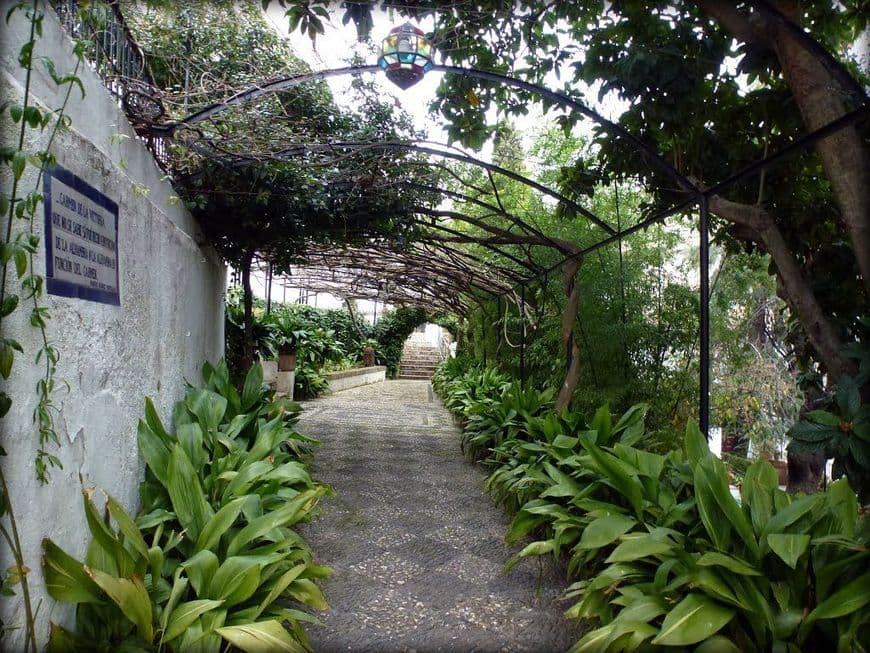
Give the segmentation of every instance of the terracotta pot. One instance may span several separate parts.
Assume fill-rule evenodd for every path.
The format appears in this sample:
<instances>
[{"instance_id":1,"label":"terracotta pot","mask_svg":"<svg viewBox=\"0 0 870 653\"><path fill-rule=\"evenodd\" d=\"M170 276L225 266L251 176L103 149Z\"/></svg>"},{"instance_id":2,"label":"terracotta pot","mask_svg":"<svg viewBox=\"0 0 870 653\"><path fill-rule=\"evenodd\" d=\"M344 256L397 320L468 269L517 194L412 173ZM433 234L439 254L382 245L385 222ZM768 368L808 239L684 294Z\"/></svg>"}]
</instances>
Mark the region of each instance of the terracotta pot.
<instances>
[{"instance_id":1,"label":"terracotta pot","mask_svg":"<svg viewBox=\"0 0 870 653\"><path fill-rule=\"evenodd\" d=\"M295 370L296 364L296 358L297 354L295 349L289 350L280 350L278 358L278 371L291 371Z\"/></svg>"},{"instance_id":2,"label":"terracotta pot","mask_svg":"<svg viewBox=\"0 0 870 653\"><path fill-rule=\"evenodd\" d=\"M737 449L739 442L739 436L733 435L729 435L722 438L721 451L723 453L729 453L734 451Z\"/></svg>"},{"instance_id":3,"label":"terracotta pot","mask_svg":"<svg viewBox=\"0 0 870 653\"><path fill-rule=\"evenodd\" d=\"M777 460L771 460L770 462L776 470L778 474L778 484L782 486L787 486L788 482L788 468L787 461Z\"/></svg>"}]
</instances>

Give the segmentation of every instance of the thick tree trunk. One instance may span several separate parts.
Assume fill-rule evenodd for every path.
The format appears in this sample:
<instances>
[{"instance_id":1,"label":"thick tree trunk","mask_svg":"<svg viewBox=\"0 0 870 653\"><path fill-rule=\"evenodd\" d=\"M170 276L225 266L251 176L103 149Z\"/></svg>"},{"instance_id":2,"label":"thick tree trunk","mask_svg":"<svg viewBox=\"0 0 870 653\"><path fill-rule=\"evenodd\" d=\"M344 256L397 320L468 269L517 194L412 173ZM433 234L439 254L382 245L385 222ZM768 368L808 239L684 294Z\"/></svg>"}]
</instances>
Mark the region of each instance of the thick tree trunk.
<instances>
[{"instance_id":1,"label":"thick tree trunk","mask_svg":"<svg viewBox=\"0 0 870 653\"><path fill-rule=\"evenodd\" d=\"M799 265L772 217L762 207L734 202L715 196L710 198L710 210L720 217L748 229L753 239L763 244L776 265L783 297L800 321L809 340L818 355L818 359L825 367L832 381L836 381L841 375L852 370L851 362L842 355L842 343L802 273Z\"/></svg>"},{"instance_id":2,"label":"thick tree trunk","mask_svg":"<svg viewBox=\"0 0 870 653\"><path fill-rule=\"evenodd\" d=\"M702 9L718 21L738 39L773 50L779 60L784 78L790 89L808 131L813 131L847 114L845 99L847 92L816 56L802 44L780 23L756 12L750 16L741 12L728 0L694 0ZM834 197L849 235L867 296L870 297L870 151L855 126L846 128L818 142L815 146L833 190ZM796 25L800 26L801 4L798 0L778 0L773 3L779 12Z\"/></svg>"},{"instance_id":3,"label":"thick tree trunk","mask_svg":"<svg viewBox=\"0 0 870 653\"><path fill-rule=\"evenodd\" d=\"M563 287L568 299L563 313L562 326L562 339L563 349L566 355L567 367L566 377L561 387L555 406L556 412L561 412L569 407L579 379L580 365L580 350L575 338L574 327L579 305L579 291L576 285L576 276L579 266L579 260L572 259L565 264L563 271Z\"/></svg>"},{"instance_id":4,"label":"thick tree trunk","mask_svg":"<svg viewBox=\"0 0 870 653\"><path fill-rule=\"evenodd\" d=\"M241 272L242 280L244 313L243 320L244 334L242 364L242 373L246 375L253 365L255 345L253 333L253 297L251 285L250 276L253 258L253 251L245 255L241 263Z\"/></svg>"}]
</instances>

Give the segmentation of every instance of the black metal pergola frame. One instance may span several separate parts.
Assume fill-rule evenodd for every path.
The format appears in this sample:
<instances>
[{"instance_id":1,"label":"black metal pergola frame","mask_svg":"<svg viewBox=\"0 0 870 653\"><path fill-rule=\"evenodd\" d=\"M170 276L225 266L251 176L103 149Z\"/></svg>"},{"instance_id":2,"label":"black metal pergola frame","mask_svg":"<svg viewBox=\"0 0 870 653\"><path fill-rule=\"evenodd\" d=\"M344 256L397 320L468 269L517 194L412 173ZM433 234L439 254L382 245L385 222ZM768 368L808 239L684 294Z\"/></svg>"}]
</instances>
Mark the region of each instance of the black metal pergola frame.
<instances>
[{"instance_id":1,"label":"black metal pergola frame","mask_svg":"<svg viewBox=\"0 0 870 653\"><path fill-rule=\"evenodd\" d=\"M573 203L575 209L603 229L606 235L598 241L564 257L550 268L535 272L502 293L513 292L524 305L526 287L536 279L551 272L572 259L577 259L675 215L696 209L698 213L699 241L700 312L699 316L700 364L699 393L699 419L702 432L709 433L710 352L709 279L709 202L710 198L808 148L817 142L849 126L865 121L870 115L870 102L866 93L848 71L814 40L781 16L772 15L775 19L785 21L797 41L819 58L857 107L836 120L797 139L776 152L754 162L711 186L701 187L683 175L658 153L619 125L607 119L577 99L532 83L489 71L443 65L432 65L432 71L476 78L521 89L547 99L554 104L578 113L592 120L612 137L625 143L676 184L686 194L683 199L626 228L614 229L588 210L537 182L529 184L539 191L556 196L560 201ZM162 125L150 125L144 131L150 137L171 138L179 131L204 121L231 107L305 83L346 75L357 75L380 72L378 65L357 65L278 78L239 92L225 100L199 110L179 121ZM412 148L408 143L374 143L360 144L344 143L340 144L320 144L321 147L380 147L386 149ZM482 162L459 155L417 145L412 147L418 152L481 164ZM517 174L487 163L489 171L516 179ZM749 3L761 11L777 13L761 0ZM309 143L288 148L287 155L319 145ZM521 367L524 368L524 349L521 353ZM532 181L520 176L524 184Z\"/></svg>"}]
</instances>

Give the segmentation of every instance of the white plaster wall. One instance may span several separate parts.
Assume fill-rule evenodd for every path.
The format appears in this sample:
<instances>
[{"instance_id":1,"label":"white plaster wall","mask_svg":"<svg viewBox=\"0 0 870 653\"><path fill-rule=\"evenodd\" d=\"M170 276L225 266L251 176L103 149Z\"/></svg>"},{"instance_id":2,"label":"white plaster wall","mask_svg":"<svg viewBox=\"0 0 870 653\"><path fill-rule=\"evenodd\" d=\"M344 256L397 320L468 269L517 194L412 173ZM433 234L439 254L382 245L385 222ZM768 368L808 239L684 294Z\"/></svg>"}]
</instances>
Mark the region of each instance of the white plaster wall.
<instances>
[{"instance_id":1,"label":"white plaster wall","mask_svg":"<svg viewBox=\"0 0 870 653\"><path fill-rule=\"evenodd\" d=\"M46 294L42 301L52 313L47 335L61 353L56 378L69 386L56 392L56 425L62 446L49 448L63 461L63 469L54 469L50 485L42 486L35 479L33 463L38 437L32 419L41 368L32 363L39 344L40 332L29 326L27 309L17 311L2 322L2 336L18 339L26 352L17 356L12 377L1 387L13 398L13 409L0 423L0 441L9 455L2 460L26 555L34 607L42 601L38 622L42 640L46 639L50 620L71 625L73 608L55 604L46 596L40 566L41 539L48 536L77 558L84 555L89 536L81 505L81 478L85 487L96 486L115 496L130 511L136 511L142 467L137 451L136 428L147 395L153 398L164 419L169 419L172 404L184 395L184 378L197 382L202 361L219 359L223 353L223 298L226 270L212 250L202 248L196 225L98 77L88 67L78 72L86 89L85 98L74 88L68 110L72 129L58 136L52 150L60 164L119 204L120 307ZM29 26L19 11L9 24L3 24L0 51L0 88L4 99L20 100L25 77L16 60ZM50 57L61 74L73 70L72 45L49 7L35 55ZM38 63L32 77L33 92L42 108L56 109L62 102L62 93ZM7 626L23 623L20 601L0 598L0 611ZM17 135L6 111L1 124L4 145L13 143ZM3 643L3 650L22 650L19 630ZM5 544L0 544L0 569L13 564ZM36 272L45 274L43 249L35 258ZM21 293L13 272L7 282L9 292ZM39 150L48 139L45 133L27 146ZM37 181L31 172L22 183L29 192ZM12 3L0 0L3 17ZM41 207L36 221L40 234L43 215Z\"/></svg>"}]
</instances>

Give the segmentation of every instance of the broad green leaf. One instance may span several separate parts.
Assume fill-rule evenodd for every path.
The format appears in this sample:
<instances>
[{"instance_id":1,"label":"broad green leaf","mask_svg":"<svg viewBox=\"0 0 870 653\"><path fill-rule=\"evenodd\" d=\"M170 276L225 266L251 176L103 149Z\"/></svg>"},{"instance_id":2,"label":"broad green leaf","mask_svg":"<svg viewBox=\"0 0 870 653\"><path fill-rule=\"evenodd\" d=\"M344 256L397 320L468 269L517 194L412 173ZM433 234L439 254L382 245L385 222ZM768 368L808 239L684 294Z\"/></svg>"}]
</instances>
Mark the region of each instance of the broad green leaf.
<instances>
[{"instance_id":1,"label":"broad green leaf","mask_svg":"<svg viewBox=\"0 0 870 653\"><path fill-rule=\"evenodd\" d=\"M693 419L689 419L687 423L685 435L685 441L687 460L693 468L702 460L712 455L709 449L709 445L707 440L700 430L697 423Z\"/></svg>"},{"instance_id":2,"label":"broad green leaf","mask_svg":"<svg viewBox=\"0 0 870 653\"><path fill-rule=\"evenodd\" d=\"M153 641L152 607L151 600L141 578L137 577L127 578L117 578L99 570L85 567L85 571L90 577L116 604L128 619L135 624L140 636L148 643Z\"/></svg>"},{"instance_id":3,"label":"broad green leaf","mask_svg":"<svg viewBox=\"0 0 870 653\"><path fill-rule=\"evenodd\" d=\"M86 573L82 564L64 551L50 540L46 538L43 542L44 553L42 563L46 589L51 597L59 601L73 603L105 603L100 589Z\"/></svg>"},{"instance_id":4,"label":"broad green leaf","mask_svg":"<svg viewBox=\"0 0 870 653\"><path fill-rule=\"evenodd\" d=\"M547 516L529 513L521 510L515 516L505 537L505 541L509 543L515 542L524 537L547 520Z\"/></svg>"},{"instance_id":5,"label":"broad green leaf","mask_svg":"<svg viewBox=\"0 0 870 653\"><path fill-rule=\"evenodd\" d=\"M612 623L593 630L587 633L567 651L569 653L598 653L606 649L606 645L615 627Z\"/></svg>"},{"instance_id":6,"label":"broad green leaf","mask_svg":"<svg viewBox=\"0 0 870 653\"><path fill-rule=\"evenodd\" d=\"M598 408L590 424L590 429L597 432L596 443L599 446L603 446L608 445L612 431L612 418L609 407L606 403Z\"/></svg>"},{"instance_id":7,"label":"broad green leaf","mask_svg":"<svg viewBox=\"0 0 870 653\"><path fill-rule=\"evenodd\" d=\"M176 570L169 596L166 602L163 606L160 621L160 628L165 632L168 625L168 620L175 607L185 595L190 580L182 575L183 567L179 566Z\"/></svg>"},{"instance_id":8,"label":"broad green leaf","mask_svg":"<svg viewBox=\"0 0 870 653\"><path fill-rule=\"evenodd\" d=\"M92 491L83 489L82 493L86 519L93 538L89 548L88 564L108 573L126 577L132 574L135 566L131 556L113 531L106 523L91 500Z\"/></svg>"},{"instance_id":9,"label":"broad green leaf","mask_svg":"<svg viewBox=\"0 0 870 653\"><path fill-rule=\"evenodd\" d=\"M618 514L612 514L596 519L589 523L583 531L577 549L595 549L603 547L613 542L636 525L637 521L630 517Z\"/></svg>"},{"instance_id":10,"label":"broad green leaf","mask_svg":"<svg viewBox=\"0 0 870 653\"><path fill-rule=\"evenodd\" d=\"M214 553L208 550L202 550L187 560L181 563L181 567L185 570L193 586L197 596L205 598L210 594L210 584L218 569L219 565L219 559Z\"/></svg>"},{"instance_id":11,"label":"broad green leaf","mask_svg":"<svg viewBox=\"0 0 870 653\"><path fill-rule=\"evenodd\" d=\"M851 422L859 411L861 400L859 388L852 376L844 375L839 379L836 394L836 401L845 420Z\"/></svg>"},{"instance_id":12,"label":"broad green leaf","mask_svg":"<svg viewBox=\"0 0 870 653\"><path fill-rule=\"evenodd\" d=\"M810 542L810 535L806 534L785 534L773 533L767 535L767 541L772 551L794 570L798 561L802 555L806 552Z\"/></svg>"},{"instance_id":13,"label":"broad green leaf","mask_svg":"<svg viewBox=\"0 0 870 653\"><path fill-rule=\"evenodd\" d=\"M204 445L204 435L201 426L197 423L180 424L176 430L176 436L178 442L184 450L194 469L197 470L197 476L203 476L200 472L203 468L207 460L207 455Z\"/></svg>"},{"instance_id":14,"label":"broad green leaf","mask_svg":"<svg viewBox=\"0 0 870 653\"><path fill-rule=\"evenodd\" d=\"M662 555L672 551L676 545L659 529L653 532L644 534L631 534L623 536L623 541L617 546L605 561L609 563L622 562L631 562L642 558Z\"/></svg>"},{"instance_id":15,"label":"broad green leaf","mask_svg":"<svg viewBox=\"0 0 870 653\"><path fill-rule=\"evenodd\" d=\"M838 428L841 420L840 417L830 412L822 410L812 410L805 415L806 419L817 424L835 428Z\"/></svg>"},{"instance_id":16,"label":"broad green leaf","mask_svg":"<svg viewBox=\"0 0 870 653\"><path fill-rule=\"evenodd\" d=\"M251 367L245 379L241 400L241 412L247 412L251 410L260 399L262 395L263 383L263 374L262 365L259 363Z\"/></svg>"},{"instance_id":17,"label":"broad green leaf","mask_svg":"<svg viewBox=\"0 0 870 653\"><path fill-rule=\"evenodd\" d=\"M224 599L227 609L251 597L257 589L260 583L260 565L258 561L246 556L233 556L228 558L223 562L215 573L209 584L209 598Z\"/></svg>"},{"instance_id":18,"label":"broad green leaf","mask_svg":"<svg viewBox=\"0 0 870 653\"><path fill-rule=\"evenodd\" d=\"M265 460L258 460L250 463L245 463L237 473L232 478L226 488L223 495L225 500L233 496L247 494L253 483L265 477L265 475L274 470L274 464Z\"/></svg>"},{"instance_id":19,"label":"broad green leaf","mask_svg":"<svg viewBox=\"0 0 870 653\"><path fill-rule=\"evenodd\" d=\"M658 636L652 640L652 644L667 646L686 646L700 642L715 634L733 618L735 611L701 594L690 593L667 614L663 622Z\"/></svg>"},{"instance_id":20,"label":"broad green leaf","mask_svg":"<svg viewBox=\"0 0 870 653\"><path fill-rule=\"evenodd\" d=\"M306 568L306 564L302 563L292 568L283 574L277 580L270 581L272 586L268 594L261 602L259 606L254 612L252 618L256 619L261 613L275 602L284 592L287 588Z\"/></svg>"},{"instance_id":21,"label":"broad green leaf","mask_svg":"<svg viewBox=\"0 0 870 653\"><path fill-rule=\"evenodd\" d=\"M196 542L195 551L199 551L205 549L213 549L219 541L221 536L230 528L237 518L248 498L247 496L241 496L231 501L218 510L205 526Z\"/></svg>"},{"instance_id":22,"label":"broad green leaf","mask_svg":"<svg viewBox=\"0 0 870 653\"><path fill-rule=\"evenodd\" d=\"M145 422L152 432L160 438L168 448L172 445L173 438L165 429L157 411L150 397L146 397L145 402Z\"/></svg>"},{"instance_id":23,"label":"broad green leaf","mask_svg":"<svg viewBox=\"0 0 870 653\"><path fill-rule=\"evenodd\" d=\"M227 409L227 400L220 395L212 391L200 388L195 388L188 391L185 401L187 407L198 419L203 427L206 431L212 431L216 430Z\"/></svg>"},{"instance_id":24,"label":"broad green leaf","mask_svg":"<svg viewBox=\"0 0 870 653\"><path fill-rule=\"evenodd\" d=\"M729 526L735 530L748 548L753 557L757 557L759 553L759 545L752 527L745 514L729 491L727 471L723 463L711 455L698 462L694 471L695 498L703 521L716 546L721 550L728 550L729 537L728 532ZM723 520L719 515L724 516Z\"/></svg>"},{"instance_id":25,"label":"broad green leaf","mask_svg":"<svg viewBox=\"0 0 870 653\"><path fill-rule=\"evenodd\" d=\"M126 541L145 559L149 559L149 549L138 527L135 522L117 501L112 496L107 496L107 507L110 514L117 524Z\"/></svg>"},{"instance_id":26,"label":"broad green leaf","mask_svg":"<svg viewBox=\"0 0 870 653\"><path fill-rule=\"evenodd\" d=\"M800 496L790 501L790 503L775 513L767 523L764 528L763 532L765 536L770 533L779 533L783 532L792 524L800 519L806 514L814 509L825 500L824 495L818 494L812 494L810 495Z\"/></svg>"},{"instance_id":27,"label":"broad green leaf","mask_svg":"<svg viewBox=\"0 0 870 653\"><path fill-rule=\"evenodd\" d=\"M170 449L166 442L156 433L149 426L145 421L139 420L137 435L139 450L146 464L162 485L166 486L170 453Z\"/></svg>"},{"instance_id":28,"label":"broad green leaf","mask_svg":"<svg viewBox=\"0 0 870 653\"><path fill-rule=\"evenodd\" d=\"M291 461L274 468L264 476L264 480L269 481L277 481L287 485L293 485L300 483L307 485L311 485L311 476L303 464L295 461Z\"/></svg>"},{"instance_id":29,"label":"broad green leaf","mask_svg":"<svg viewBox=\"0 0 870 653\"><path fill-rule=\"evenodd\" d=\"M166 630L161 639L161 642L168 642L179 636L201 615L211 610L218 608L223 604L223 600L211 600L201 599L185 602L180 604L173 610L171 615L168 620L168 624Z\"/></svg>"},{"instance_id":30,"label":"broad green leaf","mask_svg":"<svg viewBox=\"0 0 870 653\"><path fill-rule=\"evenodd\" d=\"M555 543L552 539L543 541L536 541L527 545L518 553L511 558L505 565L504 570L506 572L513 568L522 558L533 556L545 555L554 552L555 548Z\"/></svg>"},{"instance_id":31,"label":"broad green leaf","mask_svg":"<svg viewBox=\"0 0 870 653\"><path fill-rule=\"evenodd\" d=\"M246 461L253 461L260 460L272 454L278 445L287 437L289 430L284 427L282 417L278 416L261 426L254 444L248 454Z\"/></svg>"},{"instance_id":32,"label":"broad green leaf","mask_svg":"<svg viewBox=\"0 0 870 653\"><path fill-rule=\"evenodd\" d=\"M286 588L286 593L305 605L318 610L327 610L329 607L324 598L321 591L315 583L308 579L304 578L295 580Z\"/></svg>"},{"instance_id":33,"label":"broad green leaf","mask_svg":"<svg viewBox=\"0 0 870 653\"><path fill-rule=\"evenodd\" d=\"M862 608L870 602L870 572L867 572L842 587L816 606L807 617L802 628L807 627L818 619L831 619L844 616Z\"/></svg>"},{"instance_id":34,"label":"broad green leaf","mask_svg":"<svg viewBox=\"0 0 870 653\"><path fill-rule=\"evenodd\" d=\"M181 524L186 530L190 539L196 541L205 525L214 515L213 510L207 500L200 484L198 476L184 450L177 443L170 454L167 478L167 488L172 502L173 508Z\"/></svg>"},{"instance_id":35,"label":"broad green leaf","mask_svg":"<svg viewBox=\"0 0 870 653\"><path fill-rule=\"evenodd\" d=\"M760 533L774 512L774 496L778 488L778 475L772 465L768 461L758 460L749 466L744 476L741 492L742 504L749 508L751 521L755 532Z\"/></svg>"},{"instance_id":36,"label":"broad green leaf","mask_svg":"<svg viewBox=\"0 0 870 653\"><path fill-rule=\"evenodd\" d=\"M314 503L326 490L322 487L303 491L280 508L253 520L236 534L228 544L227 555L234 555L261 536L278 527L291 525L300 519L312 509Z\"/></svg>"},{"instance_id":37,"label":"broad green leaf","mask_svg":"<svg viewBox=\"0 0 870 653\"><path fill-rule=\"evenodd\" d=\"M610 485L624 496L638 517L642 515L643 489L641 484L636 476L628 472L624 467L624 463L614 456L606 452L587 440L580 441L594 462L598 469L607 479Z\"/></svg>"},{"instance_id":38,"label":"broad green leaf","mask_svg":"<svg viewBox=\"0 0 870 653\"><path fill-rule=\"evenodd\" d=\"M709 552L704 554L697 560L696 564L700 566L720 566L725 568L732 572L743 575L754 576L763 575L748 563L735 557L725 554L717 552Z\"/></svg>"},{"instance_id":39,"label":"broad green leaf","mask_svg":"<svg viewBox=\"0 0 870 653\"><path fill-rule=\"evenodd\" d=\"M272 620L237 626L226 627L217 629L216 632L229 643L247 653L307 653L306 648L294 640L279 621Z\"/></svg>"}]
</instances>

